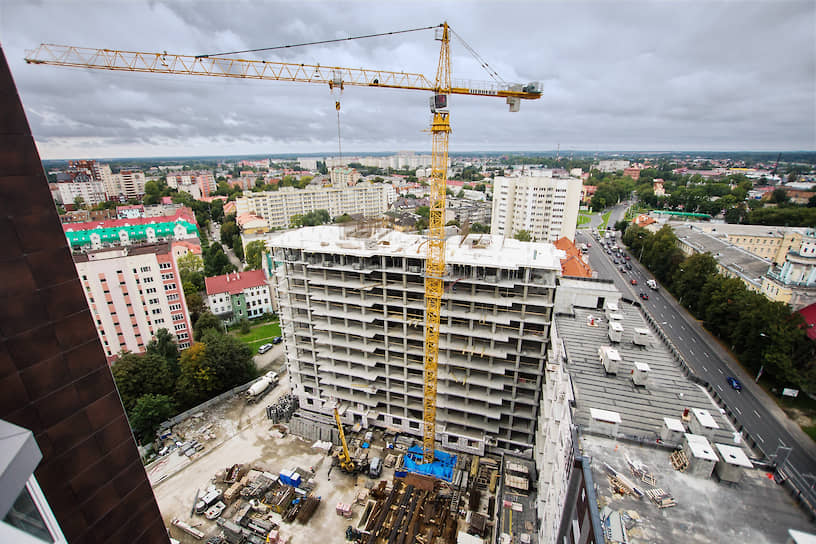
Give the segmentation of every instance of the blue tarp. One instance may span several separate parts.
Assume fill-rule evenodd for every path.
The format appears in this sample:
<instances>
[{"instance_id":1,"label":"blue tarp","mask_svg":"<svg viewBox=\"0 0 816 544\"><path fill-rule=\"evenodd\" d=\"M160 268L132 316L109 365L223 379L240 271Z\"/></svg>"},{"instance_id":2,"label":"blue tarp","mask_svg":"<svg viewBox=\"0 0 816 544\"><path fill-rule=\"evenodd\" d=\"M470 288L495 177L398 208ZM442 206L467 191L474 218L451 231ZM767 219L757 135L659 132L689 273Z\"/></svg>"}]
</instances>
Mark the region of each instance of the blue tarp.
<instances>
[{"instance_id":1,"label":"blue tarp","mask_svg":"<svg viewBox=\"0 0 816 544\"><path fill-rule=\"evenodd\" d=\"M452 481L453 471L456 464L457 456L443 452L439 450L434 450L434 462L429 464L422 464L422 449L415 445L410 448L405 456L403 461L404 467L407 471L430 476L450 482Z\"/></svg>"}]
</instances>

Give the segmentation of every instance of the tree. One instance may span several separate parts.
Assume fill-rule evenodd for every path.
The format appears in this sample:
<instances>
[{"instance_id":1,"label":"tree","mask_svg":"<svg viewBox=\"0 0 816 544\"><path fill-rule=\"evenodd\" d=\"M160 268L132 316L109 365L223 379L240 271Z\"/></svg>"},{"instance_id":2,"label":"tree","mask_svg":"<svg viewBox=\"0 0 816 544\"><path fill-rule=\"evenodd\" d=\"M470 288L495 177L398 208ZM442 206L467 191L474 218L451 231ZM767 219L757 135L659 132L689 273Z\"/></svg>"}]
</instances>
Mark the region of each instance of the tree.
<instances>
[{"instance_id":1,"label":"tree","mask_svg":"<svg viewBox=\"0 0 816 544\"><path fill-rule=\"evenodd\" d=\"M614 230L621 232L624 232L630 223L629 221L623 220L619 220L621 221L617 221L614 225Z\"/></svg>"},{"instance_id":2,"label":"tree","mask_svg":"<svg viewBox=\"0 0 816 544\"><path fill-rule=\"evenodd\" d=\"M185 288L185 299L187 304L187 308L190 316L191 323L196 323L201 315L207 310L206 305L202 296L198 291L189 292L189 294Z\"/></svg>"},{"instance_id":3,"label":"tree","mask_svg":"<svg viewBox=\"0 0 816 544\"><path fill-rule=\"evenodd\" d=\"M454 226L458 227L460 226L460 222L458 220L454 219L449 221L444 225L447 226Z\"/></svg>"},{"instance_id":4,"label":"tree","mask_svg":"<svg viewBox=\"0 0 816 544\"><path fill-rule=\"evenodd\" d=\"M138 398L133 407L128 414L128 417L131 428L139 441L144 442L151 442L155 437L156 431L161 423L177 413L174 400L170 397L162 394L147 394Z\"/></svg>"},{"instance_id":5,"label":"tree","mask_svg":"<svg viewBox=\"0 0 816 544\"><path fill-rule=\"evenodd\" d=\"M112 364L112 372L123 404L126 410L131 409L139 397L148 393L159 394L168 394L173 391L175 376L168 362L161 356L154 353L147 353L142 355L127 353Z\"/></svg>"},{"instance_id":6,"label":"tree","mask_svg":"<svg viewBox=\"0 0 816 544\"><path fill-rule=\"evenodd\" d=\"M248 319L245 318L240 320L240 330L241 334L248 334L250 331L250 324Z\"/></svg>"},{"instance_id":7,"label":"tree","mask_svg":"<svg viewBox=\"0 0 816 544\"><path fill-rule=\"evenodd\" d=\"M490 231L490 227L487 225L482 224L477 222L474 222L470 227L470 232L473 233L487 233Z\"/></svg>"},{"instance_id":8,"label":"tree","mask_svg":"<svg viewBox=\"0 0 816 544\"><path fill-rule=\"evenodd\" d=\"M84 208L84 204L85 200L82 196L78 196L74 198L74 205L75 209L79 210Z\"/></svg>"},{"instance_id":9,"label":"tree","mask_svg":"<svg viewBox=\"0 0 816 544\"><path fill-rule=\"evenodd\" d=\"M181 280L183 285L189 283L195 291L203 291L205 287L204 282L204 261L202 257L189 251L187 254L178 258L177 263Z\"/></svg>"},{"instance_id":10,"label":"tree","mask_svg":"<svg viewBox=\"0 0 816 544\"><path fill-rule=\"evenodd\" d=\"M419 206L415 209L415 213L427 221L428 220L429 220L430 211L430 207L428 206Z\"/></svg>"},{"instance_id":11,"label":"tree","mask_svg":"<svg viewBox=\"0 0 816 544\"><path fill-rule=\"evenodd\" d=\"M247 244L245 253L245 257L247 265L247 269L252 270L257 270L262 268L263 257L266 250L266 246L264 240L255 240Z\"/></svg>"},{"instance_id":12,"label":"tree","mask_svg":"<svg viewBox=\"0 0 816 544\"><path fill-rule=\"evenodd\" d=\"M211 330L219 333L223 333L223 325L220 319L209 311L206 311L200 315L194 326L194 338L196 341L200 341L204 334L206 332Z\"/></svg>"},{"instance_id":13,"label":"tree","mask_svg":"<svg viewBox=\"0 0 816 544\"><path fill-rule=\"evenodd\" d=\"M214 242L204 250L204 261L205 277L211 277L226 274L235 271L235 268L230 261L223 248L219 243Z\"/></svg>"},{"instance_id":14,"label":"tree","mask_svg":"<svg viewBox=\"0 0 816 544\"><path fill-rule=\"evenodd\" d=\"M243 384L257 376L257 370L253 358L253 353L251 349L232 335L227 335L214 331L206 331L201 341L206 344L207 358L214 371L219 383L220 391L225 391L239 385Z\"/></svg>"},{"instance_id":15,"label":"tree","mask_svg":"<svg viewBox=\"0 0 816 544\"><path fill-rule=\"evenodd\" d=\"M673 292L686 307L696 316L701 316L704 308L704 302L701 298L703 289L707 281L717 273L717 264L715 260L709 253L704 254L695 254L688 258L676 269L671 282Z\"/></svg>"},{"instance_id":16,"label":"tree","mask_svg":"<svg viewBox=\"0 0 816 544\"><path fill-rule=\"evenodd\" d=\"M465 197L465 193L464 189L460 189L460 190L456 195L457 198L463 198Z\"/></svg>"},{"instance_id":17,"label":"tree","mask_svg":"<svg viewBox=\"0 0 816 544\"><path fill-rule=\"evenodd\" d=\"M180 355L175 336L164 328L160 328L155 335L146 346L146 353L160 356L167 362L174 377L174 381L178 376L178 362Z\"/></svg>"},{"instance_id":18,"label":"tree","mask_svg":"<svg viewBox=\"0 0 816 544\"><path fill-rule=\"evenodd\" d=\"M221 243L229 247L233 247L234 237L240 234L239 229L237 225L234 221L230 221L222 224L220 230L220 237Z\"/></svg>"},{"instance_id":19,"label":"tree","mask_svg":"<svg viewBox=\"0 0 816 544\"><path fill-rule=\"evenodd\" d=\"M183 407L192 407L217 394L218 386L216 379L215 372L209 365L206 352L206 345L200 342L196 342L183 353L180 360L181 373L176 385L175 397L180 401Z\"/></svg>"},{"instance_id":20,"label":"tree","mask_svg":"<svg viewBox=\"0 0 816 544\"><path fill-rule=\"evenodd\" d=\"M531 241L532 238L530 233L526 230L523 229L518 231L513 235L515 239L520 241L527 242Z\"/></svg>"},{"instance_id":21,"label":"tree","mask_svg":"<svg viewBox=\"0 0 816 544\"><path fill-rule=\"evenodd\" d=\"M243 246L241 236L236 234L233 238L232 243L232 247L236 257L240 260L243 260L244 256Z\"/></svg>"}]
</instances>

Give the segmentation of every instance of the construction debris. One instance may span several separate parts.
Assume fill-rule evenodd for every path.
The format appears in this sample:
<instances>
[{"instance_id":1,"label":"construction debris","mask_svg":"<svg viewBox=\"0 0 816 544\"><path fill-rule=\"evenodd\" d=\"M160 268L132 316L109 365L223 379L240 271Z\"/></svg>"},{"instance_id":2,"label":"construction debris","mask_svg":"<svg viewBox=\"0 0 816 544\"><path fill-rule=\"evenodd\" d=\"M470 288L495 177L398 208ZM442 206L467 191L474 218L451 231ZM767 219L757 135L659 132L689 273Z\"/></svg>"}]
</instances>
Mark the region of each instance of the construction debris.
<instances>
[{"instance_id":1,"label":"construction debris","mask_svg":"<svg viewBox=\"0 0 816 544\"><path fill-rule=\"evenodd\" d=\"M627 455L626 460L631 472L634 477L639 479L643 482L648 484L651 486L655 486L656 480L653 474L646 465L638 460L631 460Z\"/></svg>"}]
</instances>

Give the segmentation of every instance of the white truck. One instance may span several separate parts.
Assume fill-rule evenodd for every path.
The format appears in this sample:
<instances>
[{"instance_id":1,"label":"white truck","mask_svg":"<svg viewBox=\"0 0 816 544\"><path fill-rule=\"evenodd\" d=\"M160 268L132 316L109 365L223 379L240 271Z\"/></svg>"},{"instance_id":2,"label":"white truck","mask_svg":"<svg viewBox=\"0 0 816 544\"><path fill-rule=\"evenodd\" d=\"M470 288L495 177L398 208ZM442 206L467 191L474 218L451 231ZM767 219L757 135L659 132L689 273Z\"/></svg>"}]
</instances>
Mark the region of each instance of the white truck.
<instances>
[{"instance_id":1,"label":"white truck","mask_svg":"<svg viewBox=\"0 0 816 544\"><path fill-rule=\"evenodd\" d=\"M658 285L654 279L648 279L646 283L651 289L656 290L658 289Z\"/></svg>"}]
</instances>

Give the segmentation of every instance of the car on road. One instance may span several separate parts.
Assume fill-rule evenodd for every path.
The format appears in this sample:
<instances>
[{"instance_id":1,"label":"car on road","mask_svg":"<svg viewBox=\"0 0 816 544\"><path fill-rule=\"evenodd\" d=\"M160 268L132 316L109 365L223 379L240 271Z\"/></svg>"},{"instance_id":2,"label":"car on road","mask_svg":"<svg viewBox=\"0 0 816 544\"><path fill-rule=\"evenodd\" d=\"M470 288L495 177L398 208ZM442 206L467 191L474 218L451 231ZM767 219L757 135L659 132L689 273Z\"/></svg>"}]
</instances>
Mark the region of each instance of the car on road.
<instances>
[{"instance_id":1,"label":"car on road","mask_svg":"<svg viewBox=\"0 0 816 544\"><path fill-rule=\"evenodd\" d=\"M632 269L632 265L628 262L625 263L625 267L627 270L631 270Z\"/></svg>"},{"instance_id":2,"label":"car on road","mask_svg":"<svg viewBox=\"0 0 816 544\"><path fill-rule=\"evenodd\" d=\"M726 379L728 383L733 389L737 391L741 391L742 387L741 383L735 378L730 376L726 378Z\"/></svg>"},{"instance_id":3,"label":"car on road","mask_svg":"<svg viewBox=\"0 0 816 544\"><path fill-rule=\"evenodd\" d=\"M638 283L636 279L634 278L632 278L630 282L632 286L633 285L637 285Z\"/></svg>"},{"instance_id":4,"label":"car on road","mask_svg":"<svg viewBox=\"0 0 816 544\"><path fill-rule=\"evenodd\" d=\"M263 354L267 352L273 348L273 344L268 343L262 345L258 348L258 352L259 354Z\"/></svg>"},{"instance_id":5,"label":"car on road","mask_svg":"<svg viewBox=\"0 0 816 544\"><path fill-rule=\"evenodd\" d=\"M274 344L278 344L282 342L282 337L280 336L276 336L278 337L273 338L272 343Z\"/></svg>"},{"instance_id":6,"label":"car on road","mask_svg":"<svg viewBox=\"0 0 816 544\"><path fill-rule=\"evenodd\" d=\"M620 268L621 273L626 273L626 268L622 266Z\"/></svg>"},{"instance_id":7,"label":"car on road","mask_svg":"<svg viewBox=\"0 0 816 544\"><path fill-rule=\"evenodd\" d=\"M632 258L628 255L626 255L625 258L628 261Z\"/></svg>"},{"instance_id":8,"label":"car on road","mask_svg":"<svg viewBox=\"0 0 816 544\"><path fill-rule=\"evenodd\" d=\"M644 292L641 292L639 295L642 300L648 300L649 298L648 294Z\"/></svg>"},{"instance_id":9,"label":"car on road","mask_svg":"<svg viewBox=\"0 0 816 544\"><path fill-rule=\"evenodd\" d=\"M590 242L588 242L586 243L587 247L591 248L592 247L592 243Z\"/></svg>"}]
</instances>

